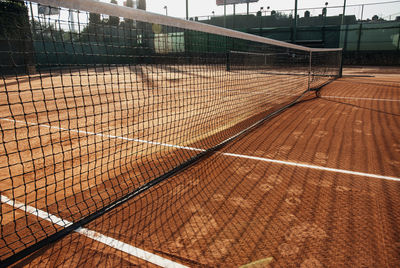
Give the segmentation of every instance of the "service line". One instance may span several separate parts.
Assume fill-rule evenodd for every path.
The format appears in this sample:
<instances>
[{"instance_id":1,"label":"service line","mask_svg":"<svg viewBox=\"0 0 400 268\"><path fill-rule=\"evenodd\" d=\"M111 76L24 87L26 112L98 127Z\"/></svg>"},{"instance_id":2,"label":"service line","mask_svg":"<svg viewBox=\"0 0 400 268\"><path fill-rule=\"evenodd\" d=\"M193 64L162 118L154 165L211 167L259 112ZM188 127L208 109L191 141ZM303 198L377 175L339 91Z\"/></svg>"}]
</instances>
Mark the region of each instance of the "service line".
<instances>
[{"instance_id":1,"label":"service line","mask_svg":"<svg viewBox=\"0 0 400 268\"><path fill-rule=\"evenodd\" d=\"M321 97L322 99L324 98L341 99L357 100L374 101L392 102L400 102L400 99L387 99L373 98L357 97L339 96L322 95Z\"/></svg>"},{"instance_id":2,"label":"service line","mask_svg":"<svg viewBox=\"0 0 400 268\"><path fill-rule=\"evenodd\" d=\"M197 151L206 151L201 149L183 146L181 146L169 144L157 142L144 140L125 137L119 136L110 135L99 133L84 131L82 130L70 129L59 127L52 126L43 124L28 122L7 118L0 118L0 120L16 123L22 124L30 126L36 126L51 129L59 130L64 131L81 134L92 136L96 136L103 137L111 139L117 139L129 141L132 141L140 143L145 143L154 145L158 145L166 147L171 147L181 149Z\"/></svg>"},{"instance_id":3,"label":"service line","mask_svg":"<svg viewBox=\"0 0 400 268\"><path fill-rule=\"evenodd\" d=\"M358 176L367 177L378 179L394 181L399 181L400 183L400 178L375 174L361 172L341 169L324 167L320 166L303 163L279 160L259 157L238 154L228 153L222 153L220 154L227 156L260 161L283 165L300 167L301 168L306 168L325 171ZM207 150L204 149L196 148L192 147L169 144L157 142L143 140L111 135L107 135L98 133L90 132L79 130L56 127L42 124L26 122L7 118L0 118L0 120L35 126L67 131L89 135L92 135L104 137L112 139L119 139L137 142L140 143L144 143L169 147L180 149L203 152Z\"/></svg>"},{"instance_id":4,"label":"service line","mask_svg":"<svg viewBox=\"0 0 400 268\"><path fill-rule=\"evenodd\" d=\"M301 163L286 161L257 157L244 155L228 153L222 153L223 155L241 158L254 160L272 163L290 166L313 169L331 172L346 174L358 176L374 178L378 179L396 181L400 182L400 178L394 177L375 174L361 172L339 169L326 167Z\"/></svg>"}]
</instances>

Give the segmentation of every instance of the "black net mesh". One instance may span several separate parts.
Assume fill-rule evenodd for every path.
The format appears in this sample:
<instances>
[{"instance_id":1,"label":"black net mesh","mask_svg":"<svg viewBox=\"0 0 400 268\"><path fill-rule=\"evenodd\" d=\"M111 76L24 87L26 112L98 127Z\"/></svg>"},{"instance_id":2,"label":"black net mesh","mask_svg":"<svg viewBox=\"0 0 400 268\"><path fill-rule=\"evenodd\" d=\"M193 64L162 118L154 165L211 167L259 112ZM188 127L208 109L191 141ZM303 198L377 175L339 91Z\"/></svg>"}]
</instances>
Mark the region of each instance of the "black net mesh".
<instances>
[{"instance_id":1,"label":"black net mesh","mask_svg":"<svg viewBox=\"0 0 400 268\"><path fill-rule=\"evenodd\" d=\"M167 19L164 25L156 18L154 23L112 16L106 8L102 14L58 7L52 8L29 2L0 1L0 16L2 27L0 31L0 159L1 216L0 259L4 260L38 243L71 225L93 215L128 195L149 188L150 183L199 155L223 143L273 113L291 104L310 89L317 88L338 76L340 67L341 50L317 51L289 45L278 45L265 39L259 41L231 36L221 29L221 34L204 31L195 23L188 22L187 27L182 20L182 27L171 26ZM145 198L137 201L139 207L150 201ZM148 13L146 21L154 16Z\"/></svg>"}]
</instances>

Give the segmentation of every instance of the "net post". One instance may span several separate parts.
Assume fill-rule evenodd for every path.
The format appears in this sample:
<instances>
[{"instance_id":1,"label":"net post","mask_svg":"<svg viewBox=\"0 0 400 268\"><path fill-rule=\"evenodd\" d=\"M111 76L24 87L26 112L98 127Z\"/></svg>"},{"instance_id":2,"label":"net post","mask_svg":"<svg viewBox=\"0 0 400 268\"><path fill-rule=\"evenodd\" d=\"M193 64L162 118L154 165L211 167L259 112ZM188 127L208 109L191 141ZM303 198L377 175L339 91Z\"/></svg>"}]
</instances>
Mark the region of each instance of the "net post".
<instances>
[{"instance_id":1,"label":"net post","mask_svg":"<svg viewBox=\"0 0 400 268\"><path fill-rule=\"evenodd\" d=\"M343 50L341 50L340 54L339 58L340 57L339 61L340 61L339 73L338 78L342 78L343 74Z\"/></svg>"}]
</instances>

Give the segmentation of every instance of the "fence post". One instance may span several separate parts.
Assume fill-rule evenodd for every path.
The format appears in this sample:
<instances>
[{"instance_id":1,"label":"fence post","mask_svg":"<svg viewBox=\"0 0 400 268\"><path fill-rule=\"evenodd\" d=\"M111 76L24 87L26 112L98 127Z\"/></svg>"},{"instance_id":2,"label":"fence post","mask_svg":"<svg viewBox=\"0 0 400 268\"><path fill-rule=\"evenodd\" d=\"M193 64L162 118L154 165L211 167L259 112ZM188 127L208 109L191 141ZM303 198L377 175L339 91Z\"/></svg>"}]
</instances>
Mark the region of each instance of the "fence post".
<instances>
[{"instance_id":1,"label":"fence post","mask_svg":"<svg viewBox=\"0 0 400 268\"><path fill-rule=\"evenodd\" d=\"M310 51L309 58L309 63L308 78L308 90L312 89L311 88L311 83L312 67L312 51Z\"/></svg>"},{"instance_id":2,"label":"fence post","mask_svg":"<svg viewBox=\"0 0 400 268\"><path fill-rule=\"evenodd\" d=\"M360 50L360 46L362 33L362 25L363 27L362 21L360 24L358 37L357 46L357 54Z\"/></svg>"},{"instance_id":3,"label":"fence post","mask_svg":"<svg viewBox=\"0 0 400 268\"><path fill-rule=\"evenodd\" d=\"M236 10L236 4L233 4L233 18L232 21L233 19L232 25L233 23L232 29L235 29L235 24Z\"/></svg>"},{"instance_id":4,"label":"fence post","mask_svg":"<svg viewBox=\"0 0 400 268\"><path fill-rule=\"evenodd\" d=\"M296 44L297 38L297 20L298 4L298 0L295 0L295 4L294 19L292 27L293 27L293 31L292 42L294 44Z\"/></svg>"},{"instance_id":5,"label":"fence post","mask_svg":"<svg viewBox=\"0 0 400 268\"><path fill-rule=\"evenodd\" d=\"M349 26L347 23L346 27L343 27L345 32L344 34L344 38L343 51L346 51L347 50L348 34L348 30Z\"/></svg>"},{"instance_id":6,"label":"fence post","mask_svg":"<svg viewBox=\"0 0 400 268\"><path fill-rule=\"evenodd\" d=\"M227 50L226 53L226 71L229 72L231 68L230 51Z\"/></svg>"},{"instance_id":7,"label":"fence post","mask_svg":"<svg viewBox=\"0 0 400 268\"><path fill-rule=\"evenodd\" d=\"M397 46L397 51L399 51L400 49L400 23L399 26L399 32Z\"/></svg>"}]
</instances>

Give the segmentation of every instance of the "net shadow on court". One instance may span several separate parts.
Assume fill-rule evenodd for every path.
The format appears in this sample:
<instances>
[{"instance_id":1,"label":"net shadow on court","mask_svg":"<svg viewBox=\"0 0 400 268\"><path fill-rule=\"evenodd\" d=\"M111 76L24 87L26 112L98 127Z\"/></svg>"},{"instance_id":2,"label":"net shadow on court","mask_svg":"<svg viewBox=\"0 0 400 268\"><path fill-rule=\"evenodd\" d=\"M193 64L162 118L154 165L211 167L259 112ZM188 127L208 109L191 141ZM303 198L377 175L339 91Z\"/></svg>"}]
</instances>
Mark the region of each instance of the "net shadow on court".
<instances>
[{"instance_id":1,"label":"net shadow on court","mask_svg":"<svg viewBox=\"0 0 400 268\"><path fill-rule=\"evenodd\" d=\"M389 129L370 133L371 118L381 118L383 126L397 117L391 113L381 113L371 109L365 109L327 101L311 95L291 109L266 122L243 137L229 144L219 151L117 208L89 224L85 228L153 253L163 258L192 267L201 266L215 266L222 263L234 267L258 261L278 266L306 265L337 266L358 263L371 266L394 265L398 260L396 241L400 212L396 207L399 182L394 180L399 171L395 164L378 159L396 158L395 149L380 150L381 144L362 146L376 140L395 144L396 138ZM87 263L97 264L104 263L115 265L138 264L138 260L120 251L106 247L109 254L104 254L104 245L82 235L73 234L42 251L39 255L26 259L25 263L38 264L65 265ZM343 82L337 81L322 90L321 95L340 92ZM359 133L356 127L346 130L350 119L355 124L363 120L364 133ZM343 146L359 150L358 156L349 153ZM389 111L396 111L398 107L380 103ZM341 133L341 138L330 138L332 130ZM364 175L342 173L350 170L364 172ZM372 163L368 160L369 154L375 155L378 161ZM309 163L307 167L296 166L295 163ZM372 101L360 99L362 106ZM352 83L344 84L351 90ZM379 179L372 176L382 174ZM354 91L363 92L355 87Z\"/></svg>"}]
</instances>

